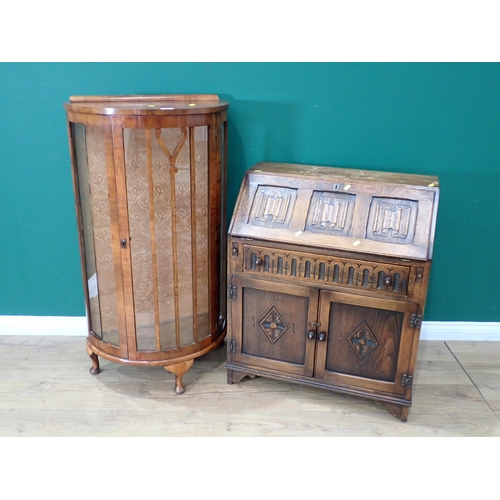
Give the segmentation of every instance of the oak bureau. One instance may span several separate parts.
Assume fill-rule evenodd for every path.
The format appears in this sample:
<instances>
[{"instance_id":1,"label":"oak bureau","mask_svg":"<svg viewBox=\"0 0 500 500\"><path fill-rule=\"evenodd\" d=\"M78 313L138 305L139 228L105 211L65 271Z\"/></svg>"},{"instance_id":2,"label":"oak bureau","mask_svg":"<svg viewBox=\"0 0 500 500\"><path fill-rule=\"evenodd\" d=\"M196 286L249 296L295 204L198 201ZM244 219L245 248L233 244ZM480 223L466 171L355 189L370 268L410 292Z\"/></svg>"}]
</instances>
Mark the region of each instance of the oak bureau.
<instances>
[{"instance_id":1,"label":"oak bureau","mask_svg":"<svg viewBox=\"0 0 500 500\"><path fill-rule=\"evenodd\" d=\"M259 162L245 174L229 228L228 241L228 338L227 377L230 384L238 382L245 376L262 376L300 383L367 398L384 403L393 415L406 422L411 404L412 385L429 280L439 195L437 177L339 168Z\"/></svg>"}]
</instances>

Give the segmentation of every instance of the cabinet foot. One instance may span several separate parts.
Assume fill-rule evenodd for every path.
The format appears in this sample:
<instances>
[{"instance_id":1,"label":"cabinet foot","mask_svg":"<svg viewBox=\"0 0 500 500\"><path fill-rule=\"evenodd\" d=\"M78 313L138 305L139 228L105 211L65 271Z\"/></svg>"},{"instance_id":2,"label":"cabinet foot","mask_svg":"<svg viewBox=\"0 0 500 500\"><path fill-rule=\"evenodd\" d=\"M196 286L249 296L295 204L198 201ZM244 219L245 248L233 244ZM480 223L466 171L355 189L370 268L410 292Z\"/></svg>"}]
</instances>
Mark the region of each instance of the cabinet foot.
<instances>
[{"instance_id":1,"label":"cabinet foot","mask_svg":"<svg viewBox=\"0 0 500 500\"><path fill-rule=\"evenodd\" d=\"M96 354L87 347L87 352L90 357L92 361L92 366L89 370L90 373L94 375L98 374L101 370L100 371L99 360L97 354Z\"/></svg>"},{"instance_id":2,"label":"cabinet foot","mask_svg":"<svg viewBox=\"0 0 500 500\"><path fill-rule=\"evenodd\" d=\"M193 359L179 363L164 366L165 370L175 375L175 391L177 394L181 394L185 392L185 388L183 384L182 379L186 372L190 369L193 364Z\"/></svg>"},{"instance_id":3,"label":"cabinet foot","mask_svg":"<svg viewBox=\"0 0 500 500\"><path fill-rule=\"evenodd\" d=\"M408 406L404 406L393 404L385 404L385 405L389 411L394 417L399 418L402 422L406 422L408 418L409 411L409 407Z\"/></svg>"}]
</instances>

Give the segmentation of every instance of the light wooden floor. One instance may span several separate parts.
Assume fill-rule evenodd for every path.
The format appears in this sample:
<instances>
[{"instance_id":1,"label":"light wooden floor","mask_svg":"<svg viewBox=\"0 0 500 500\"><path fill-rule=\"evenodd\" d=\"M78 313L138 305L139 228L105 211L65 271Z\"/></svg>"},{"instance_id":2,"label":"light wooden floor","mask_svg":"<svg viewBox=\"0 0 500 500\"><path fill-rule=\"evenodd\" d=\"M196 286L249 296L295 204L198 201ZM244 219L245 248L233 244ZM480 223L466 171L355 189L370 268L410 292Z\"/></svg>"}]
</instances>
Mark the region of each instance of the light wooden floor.
<instances>
[{"instance_id":1,"label":"light wooden floor","mask_svg":"<svg viewBox=\"0 0 500 500\"><path fill-rule=\"evenodd\" d=\"M133 367L101 360L101 373L95 377L89 374L90 360L85 351L85 339L81 337L31 336L0 336L0 436L149 436L182 437L215 436L219 437L246 436L324 437L333 436L355 437L386 436L500 436L500 342L459 342L421 341L414 382L413 403L407 423L403 423L390 415L386 408L369 401L314 388L262 378L244 379L238 384L226 384L225 359L225 344L196 361L185 377L186 393L180 396L174 394L173 375L160 368Z\"/></svg>"}]
</instances>

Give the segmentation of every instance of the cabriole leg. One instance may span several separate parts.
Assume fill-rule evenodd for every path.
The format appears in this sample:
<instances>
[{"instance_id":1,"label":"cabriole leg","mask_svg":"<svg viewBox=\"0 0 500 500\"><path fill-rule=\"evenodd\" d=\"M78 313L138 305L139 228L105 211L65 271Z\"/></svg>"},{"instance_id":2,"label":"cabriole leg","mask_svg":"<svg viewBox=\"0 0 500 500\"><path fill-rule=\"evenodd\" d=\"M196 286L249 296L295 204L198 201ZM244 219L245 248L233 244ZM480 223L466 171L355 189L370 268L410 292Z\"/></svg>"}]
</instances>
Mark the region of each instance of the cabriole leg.
<instances>
[{"instance_id":1,"label":"cabriole leg","mask_svg":"<svg viewBox=\"0 0 500 500\"><path fill-rule=\"evenodd\" d=\"M193 359L179 363L164 366L165 370L175 375L175 391L177 394L181 394L185 392L185 388L183 384L182 379L185 373L190 369L193 364Z\"/></svg>"},{"instance_id":2,"label":"cabriole leg","mask_svg":"<svg viewBox=\"0 0 500 500\"><path fill-rule=\"evenodd\" d=\"M87 346L87 352L90 357L92 361L92 366L89 370L90 373L94 375L98 374L101 370L100 369L98 356Z\"/></svg>"}]
</instances>

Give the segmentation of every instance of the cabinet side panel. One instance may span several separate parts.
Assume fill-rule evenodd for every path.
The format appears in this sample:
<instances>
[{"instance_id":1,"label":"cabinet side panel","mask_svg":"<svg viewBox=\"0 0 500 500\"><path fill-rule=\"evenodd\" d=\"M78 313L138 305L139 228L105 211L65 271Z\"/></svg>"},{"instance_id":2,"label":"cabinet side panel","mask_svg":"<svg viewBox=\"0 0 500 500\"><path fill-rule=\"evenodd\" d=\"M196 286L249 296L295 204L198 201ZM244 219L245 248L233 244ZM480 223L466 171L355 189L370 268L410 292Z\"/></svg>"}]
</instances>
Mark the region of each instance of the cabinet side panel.
<instances>
[{"instance_id":1,"label":"cabinet side panel","mask_svg":"<svg viewBox=\"0 0 500 500\"><path fill-rule=\"evenodd\" d=\"M105 133L103 128L78 124L73 124L75 143L75 152L78 183L78 193L81 209L83 237L85 253L85 266L90 309L90 313L92 331L102 340L115 345L119 346L116 298L116 292L112 246L112 237L110 216L105 151Z\"/></svg>"}]
</instances>

